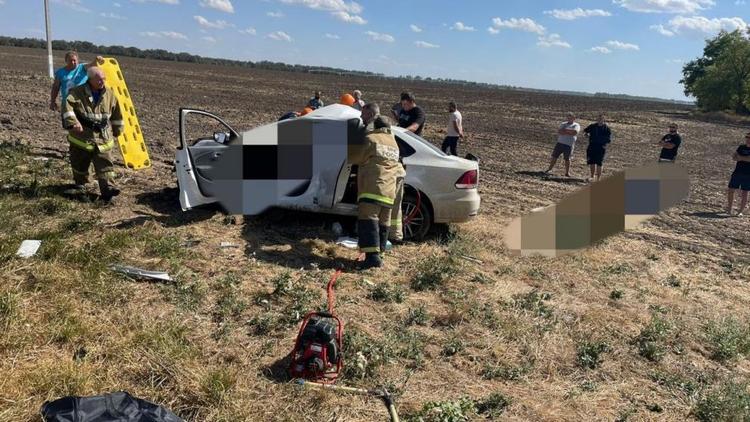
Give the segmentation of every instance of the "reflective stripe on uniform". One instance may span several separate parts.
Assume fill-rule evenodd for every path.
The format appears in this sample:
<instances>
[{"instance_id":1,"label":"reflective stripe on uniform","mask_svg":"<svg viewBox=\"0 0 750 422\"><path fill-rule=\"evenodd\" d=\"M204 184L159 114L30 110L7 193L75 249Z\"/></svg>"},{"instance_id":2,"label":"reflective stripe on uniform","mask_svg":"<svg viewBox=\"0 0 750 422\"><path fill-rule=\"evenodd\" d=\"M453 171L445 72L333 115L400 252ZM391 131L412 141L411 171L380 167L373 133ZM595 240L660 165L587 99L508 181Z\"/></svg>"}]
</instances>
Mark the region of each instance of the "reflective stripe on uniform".
<instances>
[{"instance_id":1,"label":"reflective stripe on uniform","mask_svg":"<svg viewBox=\"0 0 750 422\"><path fill-rule=\"evenodd\" d=\"M97 146L100 152L105 152L111 150L114 146L114 140L110 140L105 143L100 145L96 145L76 138L71 135L68 135L68 141L75 146L88 152L94 152Z\"/></svg>"},{"instance_id":2,"label":"reflective stripe on uniform","mask_svg":"<svg viewBox=\"0 0 750 422\"><path fill-rule=\"evenodd\" d=\"M360 248L360 251L366 253L376 253L380 252L380 247L378 246L374 247L364 247Z\"/></svg>"},{"instance_id":3,"label":"reflective stripe on uniform","mask_svg":"<svg viewBox=\"0 0 750 422\"><path fill-rule=\"evenodd\" d=\"M75 112L73 111L69 111L62 114L62 118L64 119L68 117L72 117L75 116Z\"/></svg>"},{"instance_id":4,"label":"reflective stripe on uniform","mask_svg":"<svg viewBox=\"0 0 750 422\"><path fill-rule=\"evenodd\" d=\"M392 219L390 222L391 226L395 226L402 225L402 220L400 219Z\"/></svg>"},{"instance_id":5,"label":"reflective stripe on uniform","mask_svg":"<svg viewBox=\"0 0 750 422\"><path fill-rule=\"evenodd\" d=\"M109 122L114 126L123 126L124 124L123 120L113 120Z\"/></svg>"},{"instance_id":6,"label":"reflective stripe on uniform","mask_svg":"<svg viewBox=\"0 0 750 422\"><path fill-rule=\"evenodd\" d=\"M97 146L100 152L105 152L111 150L114 146L114 140L109 140L109 141L103 144Z\"/></svg>"},{"instance_id":7,"label":"reflective stripe on uniform","mask_svg":"<svg viewBox=\"0 0 750 422\"><path fill-rule=\"evenodd\" d=\"M74 168L72 170L74 174L83 175L87 175L89 174L88 171L79 171Z\"/></svg>"},{"instance_id":8,"label":"reflective stripe on uniform","mask_svg":"<svg viewBox=\"0 0 750 422\"><path fill-rule=\"evenodd\" d=\"M358 196L358 201L365 199L374 200L374 201L393 206L394 202L394 199L379 195L375 194L367 193L363 193Z\"/></svg>"},{"instance_id":9,"label":"reflective stripe on uniform","mask_svg":"<svg viewBox=\"0 0 750 422\"><path fill-rule=\"evenodd\" d=\"M68 135L67 140L73 145L88 152L93 152L95 148L96 147L92 144L85 141L80 140L76 138L71 135Z\"/></svg>"}]
</instances>

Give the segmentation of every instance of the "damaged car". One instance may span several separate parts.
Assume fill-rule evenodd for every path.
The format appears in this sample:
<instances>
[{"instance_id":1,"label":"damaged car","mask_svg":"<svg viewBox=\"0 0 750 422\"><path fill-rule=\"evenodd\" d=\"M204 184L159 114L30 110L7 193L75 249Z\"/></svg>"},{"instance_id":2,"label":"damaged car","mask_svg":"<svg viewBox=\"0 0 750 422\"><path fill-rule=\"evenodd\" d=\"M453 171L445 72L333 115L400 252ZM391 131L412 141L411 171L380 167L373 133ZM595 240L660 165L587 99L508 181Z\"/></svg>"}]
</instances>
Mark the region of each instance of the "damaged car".
<instances>
[{"instance_id":1,"label":"damaged car","mask_svg":"<svg viewBox=\"0 0 750 422\"><path fill-rule=\"evenodd\" d=\"M230 197L243 198L243 190L236 184L225 184L226 175L220 173L239 159L225 157L245 156L245 169L237 178L271 179L275 177L264 172L267 162L278 159L279 164L273 167L295 174L307 172L307 176L277 177L281 179L300 179L288 182L285 189L274 188L277 194L270 199L269 207L350 216L357 216L357 168L346 162L346 150L334 145L346 145L346 137L360 136L364 129L358 109L334 103L301 117L279 121L239 133L218 116L201 110L182 108L179 113L179 145L176 150L175 161L181 208L187 210L206 204L220 202L226 207L226 203L220 199L229 185L235 191ZM480 206L478 187L479 161L447 155L421 137L394 125L392 128L406 172L402 209L404 217L404 239L420 240L437 225L466 222L478 214ZM291 139L292 146L289 162L283 162L276 150L269 152L268 144ZM316 148L323 149L327 147L329 152L326 160L307 163L299 157L312 156L308 152ZM255 150L229 153L238 146L253 146Z\"/></svg>"}]
</instances>

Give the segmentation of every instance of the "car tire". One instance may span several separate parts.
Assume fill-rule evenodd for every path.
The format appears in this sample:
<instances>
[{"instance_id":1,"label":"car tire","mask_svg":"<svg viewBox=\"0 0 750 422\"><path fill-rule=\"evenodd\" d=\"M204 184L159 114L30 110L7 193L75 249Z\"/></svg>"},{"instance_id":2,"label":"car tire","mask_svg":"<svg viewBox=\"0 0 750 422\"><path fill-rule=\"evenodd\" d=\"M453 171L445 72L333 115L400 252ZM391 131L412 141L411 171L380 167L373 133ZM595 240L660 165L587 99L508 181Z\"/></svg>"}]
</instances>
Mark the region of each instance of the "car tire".
<instances>
[{"instance_id":1,"label":"car tire","mask_svg":"<svg viewBox=\"0 0 750 422\"><path fill-rule=\"evenodd\" d=\"M409 193L404 195L402 202L402 216L404 223L403 230L404 240L422 240L428 233L432 226L432 214L423 195L419 203L419 207L411 221L407 222L407 218L417 205L417 196L413 193Z\"/></svg>"}]
</instances>

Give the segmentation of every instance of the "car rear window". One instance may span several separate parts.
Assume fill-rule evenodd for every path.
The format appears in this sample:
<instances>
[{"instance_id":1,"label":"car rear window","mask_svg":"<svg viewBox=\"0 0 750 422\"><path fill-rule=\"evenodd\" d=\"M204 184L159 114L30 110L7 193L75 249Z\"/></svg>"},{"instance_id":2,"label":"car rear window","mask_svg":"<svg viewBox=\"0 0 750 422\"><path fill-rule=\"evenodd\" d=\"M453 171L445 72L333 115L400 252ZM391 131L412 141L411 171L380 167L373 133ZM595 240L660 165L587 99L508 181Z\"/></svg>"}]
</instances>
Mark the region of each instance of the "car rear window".
<instances>
[{"instance_id":1,"label":"car rear window","mask_svg":"<svg viewBox=\"0 0 750 422\"><path fill-rule=\"evenodd\" d=\"M445 153L425 139L413 133L406 131L403 132L398 135L400 136L412 138L412 142L420 142L434 151L438 154L443 156L447 155Z\"/></svg>"},{"instance_id":2,"label":"car rear window","mask_svg":"<svg viewBox=\"0 0 750 422\"><path fill-rule=\"evenodd\" d=\"M399 148L399 153L401 157L408 157L412 155L416 152L414 148L412 147L406 142L398 136L396 136L396 140Z\"/></svg>"}]
</instances>

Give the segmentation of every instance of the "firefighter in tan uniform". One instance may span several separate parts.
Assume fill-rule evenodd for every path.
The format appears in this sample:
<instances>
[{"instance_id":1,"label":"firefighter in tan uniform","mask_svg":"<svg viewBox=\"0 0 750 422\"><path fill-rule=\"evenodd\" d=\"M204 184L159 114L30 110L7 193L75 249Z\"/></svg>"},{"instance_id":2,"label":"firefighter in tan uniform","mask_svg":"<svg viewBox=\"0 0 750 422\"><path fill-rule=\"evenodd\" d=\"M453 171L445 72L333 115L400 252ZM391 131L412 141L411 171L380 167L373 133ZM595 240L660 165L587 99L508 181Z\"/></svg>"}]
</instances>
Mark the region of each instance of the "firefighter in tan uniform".
<instances>
[{"instance_id":1,"label":"firefighter in tan uniform","mask_svg":"<svg viewBox=\"0 0 750 422\"><path fill-rule=\"evenodd\" d=\"M108 202L121 191L113 186L114 170L111 155L111 151L115 144L115 140L123 130L123 121L120 108L114 93L105 87L105 73L98 67L87 68L88 83L71 89L63 104L62 111L63 125L69 132L67 139L70 145L70 158L76 190L85 191L85 185L88 181L89 167L93 164L99 185L102 200Z\"/></svg>"},{"instance_id":2,"label":"firefighter in tan uniform","mask_svg":"<svg viewBox=\"0 0 750 422\"><path fill-rule=\"evenodd\" d=\"M362 122L367 126L372 123L372 130L367 131L360 143L348 147L348 162L359 167L357 179L358 191L358 226L359 248L367 256L360 269L365 269L382 266L380 252L385 250L391 223L391 210L394 205L397 177L404 171L399 161L399 149L387 119L381 115L378 105L370 103L362 107Z\"/></svg>"}]
</instances>

